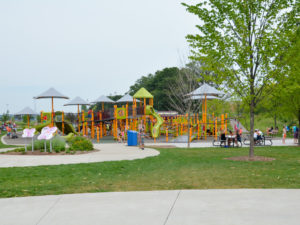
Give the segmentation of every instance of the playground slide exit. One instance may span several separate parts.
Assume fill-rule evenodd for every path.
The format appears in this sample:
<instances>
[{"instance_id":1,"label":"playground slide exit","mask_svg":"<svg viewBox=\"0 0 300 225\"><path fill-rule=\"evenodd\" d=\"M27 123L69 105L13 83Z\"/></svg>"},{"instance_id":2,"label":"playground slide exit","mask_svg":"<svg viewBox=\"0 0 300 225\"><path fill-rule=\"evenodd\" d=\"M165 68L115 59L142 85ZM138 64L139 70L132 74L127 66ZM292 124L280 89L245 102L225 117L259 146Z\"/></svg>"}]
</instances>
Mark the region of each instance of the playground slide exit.
<instances>
[{"instance_id":1,"label":"playground slide exit","mask_svg":"<svg viewBox=\"0 0 300 225\"><path fill-rule=\"evenodd\" d=\"M163 119L161 118L159 114L157 114L151 105L147 105L146 108L146 115L151 115L155 117L157 121L153 127L151 133L153 138L157 138L159 136L160 132L160 128L163 123Z\"/></svg>"}]
</instances>

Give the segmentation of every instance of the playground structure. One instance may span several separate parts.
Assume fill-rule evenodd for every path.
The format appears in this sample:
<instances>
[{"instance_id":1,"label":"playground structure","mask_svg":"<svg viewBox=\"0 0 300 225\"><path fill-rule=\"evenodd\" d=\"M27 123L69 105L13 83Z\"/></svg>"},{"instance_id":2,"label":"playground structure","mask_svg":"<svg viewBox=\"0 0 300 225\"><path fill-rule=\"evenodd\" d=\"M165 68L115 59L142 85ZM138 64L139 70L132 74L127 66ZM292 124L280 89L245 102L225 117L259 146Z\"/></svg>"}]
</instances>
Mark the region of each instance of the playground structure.
<instances>
[{"instance_id":1,"label":"playground structure","mask_svg":"<svg viewBox=\"0 0 300 225\"><path fill-rule=\"evenodd\" d=\"M78 113L50 112L51 113L41 112L41 124L36 127L38 131L47 126L56 126L63 135L76 135L80 134L88 137L98 142L105 137L110 137L114 140L117 140L119 135L123 133L126 140L126 130L133 130L138 131L141 120L145 128L145 131L148 137L152 138L155 143L157 140L167 142L176 140L177 137L184 136L190 132L190 141L197 140L206 140L208 137L217 138L221 130L227 131L228 118L228 114L215 115L214 113L210 114L207 113L207 100L216 98L215 96L209 95L192 95L193 99L197 100L201 100L202 106L202 111L190 115L190 121L188 121L188 115L170 115L164 114L160 115L159 112L155 111L153 105L153 96L143 87L132 97L128 95L123 97L119 101L115 102L105 96L100 97L93 102L102 104L102 109L98 111L89 110L89 112L79 111L79 105L88 105L81 99L77 102L73 100L66 105L78 105ZM105 103L108 107L104 108ZM83 104L76 104L81 102Z\"/></svg>"}]
</instances>

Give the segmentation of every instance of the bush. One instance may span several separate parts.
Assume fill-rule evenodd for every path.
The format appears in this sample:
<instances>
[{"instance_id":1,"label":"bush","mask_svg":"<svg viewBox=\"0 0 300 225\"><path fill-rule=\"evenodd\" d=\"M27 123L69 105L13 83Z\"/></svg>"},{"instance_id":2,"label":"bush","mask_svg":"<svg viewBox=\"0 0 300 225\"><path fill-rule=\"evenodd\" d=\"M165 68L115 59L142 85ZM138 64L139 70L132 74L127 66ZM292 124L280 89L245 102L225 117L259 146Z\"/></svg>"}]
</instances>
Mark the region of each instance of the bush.
<instances>
[{"instance_id":1,"label":"bush","mask_svg":"<svg viewBox=\"0 0 300 225\"><path fill-rule=\"evenodd\" d=\"M70 150L89 151L93 150L93 146L92 142L88 139L84 137L80 136L76 136L72 138L71 138L69 142L70 148Z\"/></svg>"},{"instance_id":2,"label":"bush","mask_svg":"<svg viewBox=\"0 0 300 225\"><path fill-rule=\"evenodd\" d=\"M52 140L52 150L56 152L64 151L65 149L66 144L65 140L61 137L57 135ZM34 150L39 150L44 151L44 140L35 140L34 143ZM47 140L46 143L46 147L47 151L50 151L50 140ZM31 149L31 145L27 147L29 148L27 149Z\"/></svg>"}]
</instances>

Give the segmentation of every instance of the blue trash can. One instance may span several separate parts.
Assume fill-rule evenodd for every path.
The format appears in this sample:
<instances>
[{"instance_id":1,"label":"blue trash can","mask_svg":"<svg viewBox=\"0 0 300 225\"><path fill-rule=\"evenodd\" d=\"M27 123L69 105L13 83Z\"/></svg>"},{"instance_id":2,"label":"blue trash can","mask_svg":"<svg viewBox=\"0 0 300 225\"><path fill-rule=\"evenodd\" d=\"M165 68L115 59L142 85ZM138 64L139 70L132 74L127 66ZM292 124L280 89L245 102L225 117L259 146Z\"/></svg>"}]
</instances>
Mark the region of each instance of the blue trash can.
<instances>
[{"instance_id":1,"label":"blue trash can","mask_svg":"<svg viewBox=\"0 0 300 225\"><path fill-rule=\"evenodd\" d=\"M128 130L127 133L127 142L128 146L137 146L138 142L137 144L138 136L138 132L130 130Z\"/></svg>"}]
</instances>

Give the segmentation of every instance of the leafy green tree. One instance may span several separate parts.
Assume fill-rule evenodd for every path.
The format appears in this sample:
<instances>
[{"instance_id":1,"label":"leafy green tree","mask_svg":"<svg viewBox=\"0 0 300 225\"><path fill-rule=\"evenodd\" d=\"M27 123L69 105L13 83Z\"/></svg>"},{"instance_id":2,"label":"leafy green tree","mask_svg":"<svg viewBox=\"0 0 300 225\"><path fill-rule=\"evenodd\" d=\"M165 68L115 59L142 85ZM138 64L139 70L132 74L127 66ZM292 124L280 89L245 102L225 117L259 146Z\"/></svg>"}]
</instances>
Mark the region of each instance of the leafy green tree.
<instances>
[{"instance_id":1,"label":"leafy green tree","mask_svg":"<svg viewBox=\"0 0 300 225\"><path fill-rule=\"evenodd\" d=\"M86 112L88 111L88 107L86 105L82 105L81 107L81 111L84 110L82 111Z\"/></svg>"},{"instance_id":2,"label":"leafy green tree","mask_svg":"<svg viewBox=\"0 0 300 225\"><path fill-rule=\"evenodd\" d=\"M10 118L9 114L9 110L7 110L5 114L4 112L1 118L1 119L3 123L7 122Z\"/></svg>"},{"instance_id":3,"label":"leafy green tree","mask_svg":"<svg viewBox=\"0 0 300 225\"><path fill-rule=\"evenodd\" d=\"M287 33L287 37L289 41L286 46L282 49L282 53L278 60L278 72L281 76L279 77L278 82L277 89L281 94L278 99L281 103L283 107L284 114L292 114L298 121L298 128L300 128L300 62L300 31L299 24L295 23L293 29L290 29L290 32ZM298 145L300 145L300 135L298 135Z\"/></svg>"},{"instance_id":4,"label":"leafy green tree","mask_svg":"<svg viewBox=\"0 0 300 225\"><path fill-rule=\"evenodd\" d=\"M143 87L147 89L154 97L154 105L155 109L160 110L168 110L172 108L169 97L168 96L169 87L170 83L175 83L176 79L177 76L180 70L176 67L171 67L173 68L166 68L162 70L157 71L154 75L150 74L146 77L144 76L138 80L137 80L135 84L131 86L129 91L130 95L134 95L139 89Z\"/></svg>"},{"instance_id":5,"label":"leafy green tree","mask_svg":"<svg viewBox=\"0 0 300 225\"><path fill-rule=\"evenodd\" d=\"M287 40L284 35L295 22L297 8L295 0L250 0L246 1L226 0L206 0L194 5L183 4L187 9L187 11L198 16L201 22L197 27L200 32L194 35L188 35L187 38L192 48L192 59L203 62L204 69L213 72L217 75L217 79L208 76L208 79L212 79L217 83L225 85L229 89L234 90L234 93L250 106L250 136L253 137L254 129L254 112L257 105L262 99L262 95L263 91L278 74L276 71L275 62L280 53L280 49L286 45ZM250 138L249 158L254 156L254 140Z\"/></svg>"}]
</instances>

